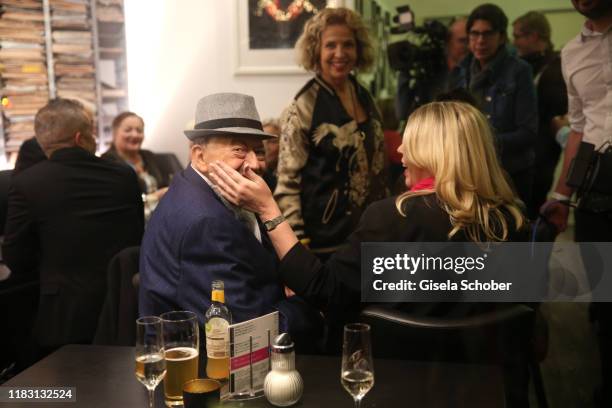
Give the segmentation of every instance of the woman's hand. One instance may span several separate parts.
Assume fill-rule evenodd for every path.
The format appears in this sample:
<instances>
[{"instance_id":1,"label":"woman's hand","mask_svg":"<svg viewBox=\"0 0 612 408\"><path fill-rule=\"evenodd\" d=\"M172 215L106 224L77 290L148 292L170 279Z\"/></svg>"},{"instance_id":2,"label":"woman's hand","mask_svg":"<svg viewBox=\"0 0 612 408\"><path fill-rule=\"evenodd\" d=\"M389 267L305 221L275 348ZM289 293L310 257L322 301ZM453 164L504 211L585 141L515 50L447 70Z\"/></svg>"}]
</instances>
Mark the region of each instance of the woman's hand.
<instances>
[{"instance_id":1,"label":"woman's hand","mask_svg":"<svg viewBox=\"0 0 612 408\"><path fill-rule=\"evenodd\" d=\"M270 190L264 180L255 173L246 163L242 170L243 175L224 163L216 161L210 165L209 176L215 183L221 195L231 203L256 213L265 221L274 219L282 214L275 201ZM268 233L279 259L283 259L287 252L299 241L293 232L286 219Z\"/></svg>"},{"instance_id":2,"label":"woman's hand","mask_svg":"<svg viewBox=\"0 0 612 408\"><path fill-rule=\"evenodd\" d=\"M210 170L209 174L215 183L223 197L233 204L258 214L264 220L273 219L281 214L269 188L263 179L258 176L246 163L242 175L231 167L221 161L216 161L210 164Z\"/></svg>"},{"instance_id":3,"label":"woman's hand","mask_svg":"<svg viewBox=\"0 0 612 408\"><path fill-rule=\"evenodd\" d=\"M164 187L162 188L157 190L151 193L148 194L147 193L145 197L148 204L154 204L156 205L157 203L163 196L167 191L169 187Z\"/></svg>"},{"instance_id":4,"label":"woman's hand","mask_svg":"<svg viewBox=\"0 0 612 408\"><path fill-rule=\"evenodd\" d=\"M159 200L164 196L168 189L168 187L165 187L161 188L152 193L151 194L155 196L156 199Z\"/></svg>"}]
</instances>

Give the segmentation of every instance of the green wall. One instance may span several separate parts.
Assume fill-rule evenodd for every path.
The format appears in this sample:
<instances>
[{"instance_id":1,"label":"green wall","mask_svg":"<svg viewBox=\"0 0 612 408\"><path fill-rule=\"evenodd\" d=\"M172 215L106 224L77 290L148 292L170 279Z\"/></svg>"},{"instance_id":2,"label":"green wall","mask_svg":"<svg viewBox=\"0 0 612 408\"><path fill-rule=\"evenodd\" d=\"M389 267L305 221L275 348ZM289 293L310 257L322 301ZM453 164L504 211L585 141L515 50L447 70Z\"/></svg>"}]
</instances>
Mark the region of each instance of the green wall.
<instances>
[{"instance_id":1,"label":"green wall","mask_svg":"<svg viewBox=\"0 0 612 408\"><path fill-rule=\"evenodd\" d=\"M472 9L481 4L488 2L496 4L502 8L508 17L509 21L509 38L511 39L512 29L511 24L514 19L528 11L535 10L544 12L549 19L552 29L552 40L556 49L561 49L566 42L572 38L580 31L584 18L574 10L570 0L377 0L386 8L395 12L395 7L408 4L415 13L417 21L420 25L424 18L468 15Z\"/></svg>"}]
</instances>

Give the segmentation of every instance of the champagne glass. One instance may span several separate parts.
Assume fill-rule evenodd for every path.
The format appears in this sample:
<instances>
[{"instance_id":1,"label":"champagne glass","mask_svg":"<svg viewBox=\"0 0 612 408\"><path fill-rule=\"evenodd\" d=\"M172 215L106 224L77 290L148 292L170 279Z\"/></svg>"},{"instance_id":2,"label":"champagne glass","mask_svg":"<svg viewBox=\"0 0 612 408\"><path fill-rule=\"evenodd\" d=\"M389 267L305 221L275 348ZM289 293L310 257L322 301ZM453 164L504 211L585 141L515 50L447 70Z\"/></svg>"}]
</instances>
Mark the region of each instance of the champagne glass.
<instances>
[{"instance_id":1,"label":"champagne glass","mask_svg":"<svg viewBox=\"0 0 612 408\"><path fill-rule=\"evenodd\" d=\"M363 398L374 385L374 376L373 361L371 352L370 325L359 323L346 324L344 328L342 361L341 374L341 383L348 393L352 395L355 403L355 408L359 408Z\"/></svg>"},{"instance_id":2,"label":"champagne glass","mask_svg":"<svg viewBox=\"0 0 612 408\"><path fill-rule=\"evenodd\" d=\"M154 391L166 373L166 365L164 347L162 332L162 323L160 317L150 316L138 318L136 324L137 334L135 352L136 365L135 372L137 379L147 388L149 396L149 408L154 408Z\"/></svg>"},{"instance_id":3,"label":"champagne glass","mask_svg":"<svg viewBox=\"0 0 612 408\"><path fill-rule=\"evenodd\" d=\"M164 385L165 403L167 407L183 406L183 386L188 381L198 378L199 344L199 330L197 317L195 313L188 311L173 311L162 314L160 317L162 321L166 363L167 365L167 374L164 380Z\"/></svg>"}]
</instances>

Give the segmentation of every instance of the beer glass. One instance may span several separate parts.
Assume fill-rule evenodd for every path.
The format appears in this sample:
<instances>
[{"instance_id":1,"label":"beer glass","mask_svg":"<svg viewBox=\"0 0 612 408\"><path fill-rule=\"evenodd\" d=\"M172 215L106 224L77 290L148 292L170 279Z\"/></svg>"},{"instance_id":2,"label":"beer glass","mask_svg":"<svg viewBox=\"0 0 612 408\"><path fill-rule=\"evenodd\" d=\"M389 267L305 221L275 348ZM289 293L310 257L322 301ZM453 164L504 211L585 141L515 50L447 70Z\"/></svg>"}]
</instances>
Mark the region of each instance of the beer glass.
<instances>
[{"instance_id":1,"label":"beer glass","mask_svg":"<svg viewBox=\"0 0 612 408\"><path fill-rule=\"evenodd\" d=\"M354 399L355 408L359 408L363 398L374 385L374 376L373 361L371 352L370 325L359 323L354 323L345 325L343 339L343 349L341 373L341 382L343 386Z\"/></svg>"},{"instance_id":2,"label":"beer glass","mask_svg":"<svg viewBox=\"0 0 612 408\"><path fill-rule=\"evenodd\" d=\"M164 349L162 331L162 323L160 317L148 316L137 319L136 324L136 337L135 358L136 362L135 373L138 380L147 388L148 392L149 408L154 408L154 391L166 373L166 366Z\"/></svg>"},{"instance_id":3,"label":"beer glass","mask_svg":"<svg viewBox=\"0 0 612 408\"><path fill-rule=\"evenodd\" d=\"M161 315L167 372L164 382L165 403L169 407L184 405L182 395L184 383L198 377L199 341L198 321L195 313L187 311L174 311L165 313Z\"/></svg>"}]
</instances>

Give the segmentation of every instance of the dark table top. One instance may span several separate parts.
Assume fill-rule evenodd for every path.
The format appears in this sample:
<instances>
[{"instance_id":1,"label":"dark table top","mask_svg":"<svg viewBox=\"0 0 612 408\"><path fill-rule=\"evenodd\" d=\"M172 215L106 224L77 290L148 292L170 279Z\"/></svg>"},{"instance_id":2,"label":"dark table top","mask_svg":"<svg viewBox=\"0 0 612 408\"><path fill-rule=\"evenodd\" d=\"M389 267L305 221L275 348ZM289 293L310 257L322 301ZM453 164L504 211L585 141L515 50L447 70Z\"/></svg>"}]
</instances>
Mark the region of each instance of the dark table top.
<instances>
[{"instance_id":1,"label":"dark table top","mask_svg":"<svg viewBox=\"0 0 612 408\"><path fill-rule=\"evenodd\" d=\"M134 352L132 347L119 347L71 345L62 348L18 375L2 386L17 386L76 387L76 402L52 403L0 403L0 407L30 408L41 406L45 408L64 407L72 408L147 407L147 393L145 387L136 380L134 373ZM501 372L497 367L467 364L457 364L437 362L423 362L374 359L375 385L362 402L362 408L413 407L449 407L491 408L504 406L503 388ZM340 357L298 355L295 363L304 381L304 393L299 403L294 407L353 407L352 399L340 384ZM263 397L240 404L233 403L227 407L273 407ZM156 389L156 407L163 408L163 384Z\"/></svg>"}]
</instances>

